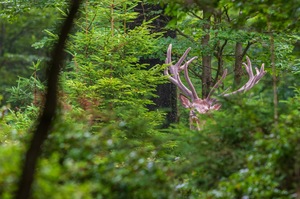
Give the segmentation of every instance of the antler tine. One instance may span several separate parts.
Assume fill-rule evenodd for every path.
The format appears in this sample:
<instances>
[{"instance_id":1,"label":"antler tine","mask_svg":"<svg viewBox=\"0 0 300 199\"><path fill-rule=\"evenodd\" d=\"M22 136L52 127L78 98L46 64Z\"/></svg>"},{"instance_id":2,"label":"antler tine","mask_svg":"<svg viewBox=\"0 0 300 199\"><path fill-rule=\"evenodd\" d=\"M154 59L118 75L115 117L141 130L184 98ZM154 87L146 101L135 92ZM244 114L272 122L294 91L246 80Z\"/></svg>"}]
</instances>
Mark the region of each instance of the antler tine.
<instances>
[{"instance_id":1,"label":"antler tine","mask_svg":"<svg viewBox=\"0 0 300 199\"><path fill-rule=\"evenodd\" d=\"M187 96L192 97L192 92L184 85L179 77L179 75L175 73L176 74L172 73L173 76L169 75L168 70L170 69L166 68L168 69L165 69L165 75L169 77L167 78L180 89L183 93L184 94ZM178 69L175 70L178 71Z\"/></svg>"},{"instance_id":2,"label":"antler tine","mask_svg":"<svg viewBox=\"0 0 300 199\"><path fill-rule=\"evenodd\" d=\"M184 75L185 78L188 84L191 89L192 95L192 99L194 100L199 98L196 91L194 86L193 85L189 77L188 72L188 66L191 62L197 58L198 57L194 57L192 58L183 65Z\"/></svg>"},{"instance_id":3,"label":"antler tine","mask_svg":"<svg viewBox=\"0 0 300 199\"><path fill-rule=\"evenodd\" d=\"M180 58L176 64L174 65L179 66L180 66L184 60L187 56L189 52L191 49L191 48L190 46ZM172 48L172 44L170 44L168 48L167 53L166 64L168 64L172 62L171 55Z\"/></svg>"},{"instance_id":4,"label":"antler tine","mask_svg":"<svg viewBox=\"0 0 300 199\"><path fill-rule=\"evenodd\" d=\"M179 71L182 70L180 66L186 57L190 50L190 48L188 48L175 65L172 65L171 62L172 62L171 57L172 44L170 44L168 48L166 62L166 64L171 64L171 65L165 69L164 74L168 76L169 80L173 83L186 95L192 98L193 98L194 95L193 94L182 82L179 75ZM196 58L193 58L186 63L189 63L195 59ZM170 71L172 76L169 75L169 69Z\"/></svg>"},{"instance_id":5,"label":"antler tine","mask_svg":"<svg viewBox=\"0 0 300 199\"><path fill-rule=\"evenodd\" d=\"M206 98L206 99L210 99L210 97L214 92L217 87L218 89L218 87L223 81L227 75L227 71L228 73L227 69L225 69L222 76L216 83L210 91L207 97Z\"/></svg>"},{"instance_id":6,"label":"antler tine","mask_svg":"<svg viewBox=\"0 0 300 199\"><path fill-rule=\"evenodd\" d=\"M256 73L255 78L254 76L253 83L251 85L253 86L259 82L262 77L266 74L266 71L264 71L264 64L262 64L262 66L260 70L256 67L255 66Z\"/></svg>"},{"instance_id":7,"label":"antler tine","mask_svg":"<svg viewBox=\"0 0 300 199\"><path fill-rule=\"evenodd\" d=\"M191 49L191 48L190 46L180 58L176 64L174 64L180 68L181 65L183 61L184 61L188 54ZM188 60L187 62L189 62Z\"/></svg>"},{"instance_id":8,"label":"antler tine","mask_svg":"<svg viewBox=\"0 0 300 199\"><path fill-rule=\"evenodd\" d=\"M253 73L251 61L248 56L246 56L247 62L247 64L243 63L243 64L246 68L247 74L248 72L249 79L247 83L239 89L230 93L225 94L222 96L227 96L241 92L247 91L251 89L254 85L258 83L262 77L266 74L266 71L264 69L264 64L262 64L261 69L255 68L256 72L256 75L253 75Z\"/></svg>"},{"instance_id":9,"label":"antler tine","mask_svg":"<svg viewBox=\"0 0 300 199\"><path fill-rule=\"evenodd\" d=\"M178 66L179 73L182 70L184 70L184 76L191 90L191 95L189 95L193 100L196 99L198 99L198 96L196 91L188 75L188 65L194 60L198 58L197 56L193 57L189 60L182 66L181 65L184 60L187 56L189 52L191 49L191 47L189 47L181 57L176 64L177 68Z\"/></svg>"},{"instance_id":10,"label":"antler tine","mask_svg":"<svg viewBox=\"0 0 300 199\"><path fill-rule=\"evenodd\" d=\"M171 56L172 44L170 44L168 48L167 53L166 64L167 64L171 63L172 59L171 61Z\"/></svg>"},{"instance_id":11,"label":"antler tine","mask_svg":"<svg viewBox=\"0 0 300 199\"><path fill-rule=\"evenodd\" d=\"M253 78L254 75L253 74L252 65L251 61L248 56L246 56L247 64L243 63L243 64L245 67L250 79Z\"/></svg>"}]
</instances>

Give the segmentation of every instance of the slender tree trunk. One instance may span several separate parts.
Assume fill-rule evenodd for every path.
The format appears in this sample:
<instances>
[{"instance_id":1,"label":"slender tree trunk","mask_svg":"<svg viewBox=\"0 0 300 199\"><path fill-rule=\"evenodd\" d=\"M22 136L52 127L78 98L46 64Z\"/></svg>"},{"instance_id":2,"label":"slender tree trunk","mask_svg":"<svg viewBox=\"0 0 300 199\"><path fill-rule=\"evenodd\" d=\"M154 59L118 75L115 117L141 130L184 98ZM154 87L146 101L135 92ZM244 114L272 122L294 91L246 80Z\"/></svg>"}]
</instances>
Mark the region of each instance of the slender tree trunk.
<instances>
[{"instance_id":1,"label":"slender tree trunk","mask_svg":"<svg viewBox=\"0 0 300 199\"><path fill-rule=\"evenodd\" d=\"M152 106L151 109L154 110L158 108L164 109L167 111L167 115L166 118L167 122L163 125L163 127L167 127L172 123L174 123L178 121L178 117L177 115L178 111L177 102L177 89L175 85L171 83L167 83L158 86L157 89L156 94L160 97L152 99L154 100L155 106Z\"/></svg>"},{"instance_id":2,"label":"slender tree trunk","mask_svg":"<svg viewBox=\"0 0 300 199\"><path fill-rule=\"evenodd\" d=\"M296 156L295 158L294 168L295 178L296 184L295 182L296 190L296 199L300 199L300 161L299 156L297 158ZM297 154L299 154L300 150L300 145L298 144L296 147L295 152L296 150L296 155L297 156ZM300 141L298 138L298 142L299 144L300 142Z\"/></svg>"},{"instance_id":3,"label":"slender tree trunk","mask_svg":"<svg viewBox=\"0 0 300 199\"><path fill-rule=\"evenodd\" d=\"M242 42L236 42L235 53L235 57L234 74L234 81L235 85L239 85L241 83L241 79L243 72L242 67L243 51L242 44L243 46Z\"/></svg>"},{"instance_id":4,"label":"slender tree trunk","mask_svg":"<svg viewBox=\"0 0 300 199\"><path fill-rule=\"evenodd\" d=\"M211 56L209 52L209 44L210 36L209 32L210 28L210 14L204 11L203 10L204 21L205 19L205 24L203 25L203 29L206 33L203 37L201 41L202 49L203 47L202 58L202 98L205 98L208 94L210 90L210 87L212 83L211 70Z\"/></svg>"},{"instance_id":5,"label":"slender tree trunk","mask_svg":"<svg viewBox=\"0 0 300 199\"><path fill-rule=\"evenodd\" d=\"M40 116L37 122L37 126L35 130L28 150L26 154L21 176L18 187L15 197L17 199L28 199L30 195L31 186L34 180L35 169L37 165L38 159L41 153L41 148L47 137L51 129L52 123L55 118L55 112L57 105L57 94L59 74L62 64L63 64L65 44L73 23L73 21L79 8L81 0L73 0L70 9L69 13L62 27L59 35L59 39L52 52L51 60L49 64L50 69L48 76L47 88L46 99L44 107Z\"/></svg>"},{"instance_id":6,"label":"slender tree trunk","mask_svg":"<svg viewBox=\"0 0 300 199\"><path fill-rule=\"evenodd\" d=\"M215 50L214 49L215 53L214 54L217 60L217 71L214 80L215 81L211 84L214 85L215 85L219 79L219 76L223 74L224 70L223 66L224 62L223 57L223 53L224 49L227 44L227 40L224 40L224 41L221 46L221 40L219 40L216 45ZM219 30L217 29L218 25L222 22L222 11L220 10L215 10L214 15L214 30ZM216 38L218 35L218 31L216 31L215 36Z\"/></svg>"},{"instance_id":7,"label":"slender tree trunk","mask_svg":"<svg viewBox=\"0 0 300 199\"><path fill-rule=\"evenodd\" d=\"M272 72L273 86L273 97L274 113L273 118L274 116L274 122L275 128L277 127L278 123L278 102L277 85L277 76L275 62L275 47L274 36L271 28L271 24L268 20L268 31L270 34L270 43L271 63Z\"/></svg>"},{"instance_id":8,"label":"slender tree trunk","mask_svg":"<svg viewBox=\"0 0 300 199\"><path fill-rule=\"evenodd\" d=\"M277 78L275 62L275 50L274 41L274 37L273 33L271 33L270 38L270 42L271 60L272 73L273 85L273 95L274 113L274 125L277 126L278 122L278 102L277 85Z\"/></svg>"},{"instance_id":9,"label":"slender tree trunk","mask_svg":"<svg viewBox=\"0 0 300 199\"><path fill-rule=\"evenodd\" d=\"M5 26L3 22L1 23L0 24L0 57L2 57L4 53L3 51L4 49L5 32Z\"/></svg>"}]
</instances>

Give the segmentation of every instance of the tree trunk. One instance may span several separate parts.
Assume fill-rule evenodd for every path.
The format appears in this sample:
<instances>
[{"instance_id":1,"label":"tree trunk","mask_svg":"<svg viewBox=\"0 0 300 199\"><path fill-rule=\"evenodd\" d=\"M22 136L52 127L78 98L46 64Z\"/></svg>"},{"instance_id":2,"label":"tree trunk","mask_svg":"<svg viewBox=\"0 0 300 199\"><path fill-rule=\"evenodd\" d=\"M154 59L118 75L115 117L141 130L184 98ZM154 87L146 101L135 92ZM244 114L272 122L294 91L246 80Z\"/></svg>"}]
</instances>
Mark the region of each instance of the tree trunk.
<instances>
[{"instance_id":1,"label":"tree trunk","mask_svg":"<svg viewBox=\"0 0 300 199\"><path fill-rule=\"evenodd\" d=\"M57 92L59 76L60 69L63 64L65 44L72 26L81 1L79 0L74 0L72 4L68 15L60 31L59 38L52 52L51 60L50 60L47 86L46 99L44 107L40 116L37 122L37 126L34 132L29 148L26 153L25 160L23 167L22 172L15 197L17 199L26 199L30 197L31 186L34 180L35 169L37 165L38 159L42 151L42 146L45 141L46 140L52 126L52 122L54 121L55 117L55 113L57 105Z\"/></svg>"},{"instance_id":2,"label":"tree trunk","mask_svg":"<svg viewBox=\"0 0 300 199\"><path fill-rule=\"evenodd\" d=\"M235 57L234 74L234 83L235 85L239 85L241 82L241 78L243 74L242 65L243 53L242 44L243 46L242 42L238 42L236 43L235 52Z\"/></svg>"},{"instance_id":3,"label":"tree trunk","mask_svg":"<svg viewBox=\"0 0 300 199\"><path fill-rule=\"evenodd\" d=\"M153 110L154 110L158 108L163 109L167 110L166 123L162 126L166 128L167 127L172 123L174 123L178 121L177 110L178 109L177 104L177 90L175 85L171 83L167 83L158 86L156 93L159 97L153 99L155 105L150 108Z\"/></svg>"},{"instance_id":4,"label":"tree trunk","mask_svg":"<svg viewBox=\"0 0 300 199\"><path fill-rule=\"evenodd\" d=\"M217 61L217 71L214 80L213 85L215 85L219 79L219 75L220 76L223 74L224 70L223 66L224 62L223 57L223 53L224 49L227 44L228 41L226 40L225 39L221 46L221 40L218 40L214 52L215 50L214 56L216 57ZM216 30L215 37L218 37L218 33L217 28L221 22L222 20L222 14L221 10L215 10L214 17L214 30Z\"/></svg>"},{"instance_id":5,"label":"tree trunk","mask_svg":"<svg viewBox=\"0 0 300 199\"><path fill-rule=\"evenodd\" d=\"M271 65L272 70L273 88L273 97L274 113L273 118L274 116L274 124L275 128L277 127L278 123L278 100L277 85L277 81L278 81L276 72L275 59L275 46L274 35L272 31L271 25L272 25L270 21L269 20L269 15L267 18L268 20L268 24L267 22L268 27L268 31L270 35L270 43Z\"/></svg>"},{"instance_id":6,"label":"tree trunk","mask_svg":"<svg viewBox=\"0 0 300 199\"><path fill-rule=\"evenodd\" d=\"M277 85L277 78L275 62L275 51L274 40L274 36L271 32L270 38L270 42L271 60L272 73L273 83L273 95L274 113L274 122L275 128L278 124L278 102Z\"/></svg>"},{"instance_id":7,"label":"tree trunk","mask_svg":"<svg viewBox=\"0 0 300 199\"><path fill-rule=\"evenodd\" d=\"M177 109L177 90L176 86L171 83L164 83L166 84L158 85L157 88L156 93L158 97L153 99L154 105L150 105L147 107L151 110L163 109L167 111L166 122L163 127L168 127L172 123L178 122ZM136 20L130 23L127 23L127 27L131 29L142 24L144 20L148 20L156 16L149 15L150 11L158 11L164 9L157 5L142 4L144 3L142 2L135 7L135 11L140 13ZM152 27L153 25L152 32L161 32L167 24L170 18L162 14L151 23ZM147 59L140 59L140 63L145 63L150 64L150 68L158 64L163 64L164 62L158 59L154 58L149 58ZM168 30L163 36L168 37L175 38L176 34L175 31Z\"/></svg>"},{"instance_id":8,"label":"tree trunk","mask_svg":"<svg viewBox=\"0 0 300 199\"><path fill-rule=\"evenodd\" d=\"M212 85L211 68L211 56L209 50L209 44L210 36L209 32L210 28L210 14L206 13L208 12L203 11L203 12L205 23L203 26L203 29L206 33L203 37L201 41L202 49L203 47L202 56L202 98L204 98L209 94L211 83Z\"/></svg>"},{"instance_id":9,"label":"tree trunk","mask_svg":"<svg viewBox=\"0 0 300 199\"><path fill-rule=\"evenodd\" d=\"M5 26L3 22L0 24L0 59L4 54L4 48L5 32ZM0 68L2 65L3 64L0 64ZM1 58L0 60L1 62Z\"/></svg>"}]
</instances>

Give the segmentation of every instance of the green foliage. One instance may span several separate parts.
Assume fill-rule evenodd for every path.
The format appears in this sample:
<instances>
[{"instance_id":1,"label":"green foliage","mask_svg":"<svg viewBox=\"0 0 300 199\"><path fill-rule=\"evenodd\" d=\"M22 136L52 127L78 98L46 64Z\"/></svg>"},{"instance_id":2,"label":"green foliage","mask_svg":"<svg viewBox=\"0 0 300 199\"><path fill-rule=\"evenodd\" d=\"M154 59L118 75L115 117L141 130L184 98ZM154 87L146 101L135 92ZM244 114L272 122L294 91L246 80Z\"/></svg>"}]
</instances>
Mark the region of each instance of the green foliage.
<instances>
[{"instance_id":1,"label":"green foliage","mask_svg":"<svg viewBox=\"0 0 300 199\"><path fill-rule=\"evenodd\" d=\"M10 97L8 101L6 102L11 103L13 107L15 107L19 110L23 110L29 106L33 104L36 106L42 100L45 87L42 82L38 79L37 74L39 72L40 68L40 62L38 59L37 63L33 63L33 66L30 68L33 72L30 78L19 77L18 82L17 80L17 85L10 88L6 90L6 91L10 93Z\"/></svg>"},{"instance_id":2,"label":"green foliage","mask_svg":"<svg viewBox=\"0 0 300 199\"><path fill-rule=\"evenodd\" d=\"M182 7L182 1L165 1L167 14L173 18L167 28L180 31L176 38L163 38L163 33L153 33L152 20L135 27L136 17L142 16L137 10L139 1L107 0L101 2L90 0L83 3L81 14L69 38L66 51L68 55L66 66L61 72L59 99L60 109L42 153L34 182L32 198L226 198L294 198L299 187L299 122L300 118L299 61L295 46L299 38L290 31L286 33L279 28L281 24L290 30L296 30L295 18L297 14L292 12L291 19L287 13L296 9L297 4L275 1L273 6L267 2L195 1ZM57 17L57 12L64 16L66 1L6 1L0 12L5 28L5 41L0 60L2 73L6 78L0 80L1 85L0 146L0 198L12 198L16 188L22 161L43 102L45 87L43 83L43 67L47 58L46 52L58 38L57 31L52 25L62 23ZM196 56L202 53L208 53L215 57L216 49L226 42L223 53L224 68L232 66L236 41L245 45L252 43L246 54L253 58L253 65L266 64L268 73L261 82L249 92L227 98L217 99L222 105L221 111L199 116L203 127L201 131L188 130L188 111L179 107L180 122L167 129L162 129L165 113L159 110L151 111L147 107L153 104L152 98L157 97L154 93L158 85L166 82L166 78L161 75L165 66L142 64L145 59L152 58L163 60L168 43L174 44L173 57L179 57L188 46L194 48L188 56ZM266 31L268 23L273 31L275 43L276 73L281 80L278 85L280 118L274 123L273 114L273 96L270 63L270 35L260 30ZM205 49L199 45L203 36L208 32L201 30L205 22L201 20L204 8L210 11L222 11L221 20L213 22L209 31L210 37L209 45ZM199 63L195 62L191 66L194 85L199 85ZM20 33L27 33L14 46L9 43ZM227 88L232 82L230 74L222 87ZM43 24L38 29L36 24ZM158 9L155 13L162 13Z\"/></svg>"},{"instance_id":3,"label":"green foliage","mask_svg":"<svg viewBox=\"0 0 300 199\"><path fill-rule=\"evenodd\" d=\"M290 3L286 3L285 1L281 0L262 2L259 0L244 2L246 1L238 1L232 2L224 0L225 1L221 1L220 6L225 6L230 8L239 15L237 19L234 23L236 28L237 27L244 24L245 20L249 20L250 24L249 25L253 28L255 28L261 31L271 28L271 30L277 30L281 32L283 30L286 32L292 32L298 30L299 26L297 24L299 13L297 10L300 6L298 1L294 1ZM244 12L239 12L240 9Z\"/></svg>"},{"instance_id":4,"label":"green foliage","mask_svg":"<svg viewBox=\"0 0 300 199\"><path fill-rule=\"evenodd\" d=\"M67 4L65 1L59 0L51 0L31 1L25 1L25 2L21 0L3 0L1 3L2 8L0 11L0 17L11 22L15 22L24 15L31 13L32 9L42 10L53 7L61 7L66 5ZM41 16L45 16L45 13L41 13L44 15Z\"/></svg>"},{"instance_id":5,"label":"green foliage","mask_svg":"<svg viewBox=\"0 0 300 199\"><path fill-rule=\"evenodd\" d=\"M75 33L71 35L67 50L72 60L61 74L61 109L51 135L44 148L44 152L40 161L36 179L33 189L33 198L40 198L48 197L55 198L82 198L164 198L177 195L172 184L168 183L168 167L156 160L156 150L162 141L158 138L161 133L158 129L164 120L164 114L159 111L149 111L147 106L153 103L151 98L156 97L154 93L157 85L167 81L162 75L163 66L151 66L139 63L141 58L151 57L152 53L158 51L156 47L160 34L150 33L150 22L145 22L140 26L128 30L124 24L133 20L136 15L132 1L127 4L121 4L117 2L113 13L110 13L110 1L86 5L82 10L84 16L78 20ZM37 72L39 64L33 64L34 74L29 78L20 78L17 86L10 89L11 95L10 102L17 104L22 108L22 112L17 112L10 119L10 125L16 129L20 130L32 128L32 122L37 118L42 101L44 86L38 79ZM36 44L35 47L45 47L57 38L55 32L47 31L49 39ZM17 183L11 183L11 189L0 191L10 199ZM26 134L25 138L14 138L26 145L30 136ZM36 92L39 96L39 104L34 103L36 98ZM96 21L108 21L109 23L100 23ZM5 134L10 134L9 129Z\"/></svg>"},{"instance_id":6,"label":"green foliage","mask_svg":"<svg viewBox=\"0 0 300 199\"><path fill-rule=\"evenodd\" d=\"M6 103L10 96L9 89L14 86L20 77L28 77L33 71L28 70L32 63L36 63L41 59L40 69L42 69L37 73L42 80L46 77L42 74L45 72L45 63L48 59L48 49L43 49L35 50L31 45L40 40L44 36L43 29L52 27L57 16L55 9L47 7L43 8L27 5L34 2L32 1L26 1L27 3L20 1L5 1L1 3L0 16L1 20L0 25L0 69L1 77L6 77L0 79L0 92L2 94ZM28 8L25 12L22 7L23 6ZM20 6L16 6L15 4L20 4ZM16 9L21 9L18 11L14 10Z\"/></svg>"},{"instance_id":7,"label":"green foliage","mask_svg":"<svg viewBox=\"0 0 300 199\"><path fill-rule=\"evenodd\" d=\"M297 174L299 166L299 148L297 143L299 140L299 127L298 123L300 114L299 113L299 89L296 90L297 95L283 102L289 104L288 109L285 113L280 116L280 119L278 124L268 131L270 133L258 132L255 133L255 141L253 144L253 150L247 154L245 165L240 171L235 173L228 178L222 180L217 189L210 192L213 198L237 198L241 197L258 198L291 198L294 193L294 189L299 186L297 178Z\"/></svg>"},{"instance_id":8,"label":"green foliage","mask_svg":"<svg viewBox=\"0 0 300 199\"><path fill-rule=\"evenodd\" d=\"M155 161L156 155L153 150L146 147L135 147L125 139L120 139L117 135L119 131L123 129L122 125L113 124L96 133L88 131L89 127L83 124L78 124L78 121L73 121L69 120L65 123L58 122L52 134L44 148L44 156L46 157L41 159L39 168L38 177L34 187L35 198L47 197L56 198L72 197L97 198L157 198L167 198L172 191L172 186L167 182L168 176L166 175L168 168L162 164ZM127 128L133 132L136 130Z\"/></svg>"},{"instance_id":9,"label":"green foliage","mask_svg":"<svg viewBox=\"0 0 300 199\"><path fill-rule=\"evenodd\" d=\"M99 15L103 12L109 13L109 5L106 1L95 5L88 7L89 13L81 20L83 25L79 25L79 27L85 27L86 21L92 20L88 24L101 20L110 21L114 18L112 23L102 24L95 23L87 29L83 29L76 32L69 44L68 52L72 55L73 59L72 63L68 67L68 72L64 72L65 92L69 98L73 100L73 105L80 105L83 99L88 99L96 103L100 111L109 109L116 111L117 117L124 118L132 114L153 118L157 118L158 123L153 125L153 127L161 124L162 114L158 112L149 113L145 106L152 103L150 98L155 97L154 92L157 85L167 81L160 74L163 68L154 65L150 70L148 65L139 63L140 59L149 56L158 49L156 47L158 40L159 34L150 33L150 22L145 22L140 26L133 29L127 29L123 22L128 18L129 22L135 14L132 3L127 5L125 14L122 6L117 7L114 11L115 15ZM152 129L151 122L148 128ZM81 92L85 94L80 96Z\"/></svg>"}]
</instances>

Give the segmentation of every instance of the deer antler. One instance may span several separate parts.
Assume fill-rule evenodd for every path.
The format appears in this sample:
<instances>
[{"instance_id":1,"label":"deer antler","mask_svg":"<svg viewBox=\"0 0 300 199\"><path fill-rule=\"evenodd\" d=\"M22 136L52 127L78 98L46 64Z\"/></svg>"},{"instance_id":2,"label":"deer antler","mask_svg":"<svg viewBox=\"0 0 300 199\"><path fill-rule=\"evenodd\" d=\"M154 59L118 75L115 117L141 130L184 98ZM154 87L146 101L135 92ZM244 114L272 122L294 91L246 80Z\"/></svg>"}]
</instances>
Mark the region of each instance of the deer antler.
<instances>
[{"instance_id":1,"label":"deer antler","mask_svg":"<svg viewBox=\"0 0 300 199\"><path fill-rule=\"evenodd\" d=\"M198 131L199 129L199 120L196 113L204 114L211 110L218 110L222 105L217 103L216 104L217 100L211 97L215 90L222 82L225 78L227 74L227 70L225 70L221 78L213 87L206 98L204 99L199 98L195 89L189 77L188 72L188 65L198 57L194 57L187 61L182 65L183 62L192 48L188 48L185 52L180 58L178 62L173 66L171 56L172 45L170 44L168 48L166 62L169 66L165 69L164 74L168 76L169 80L177 86L181 91L184 95L179 96L181 102L184 107L190 109L190 127L194 129L193 123L196 123ZM264 69L264 63L259 71L256 67L256 75L253 74L251 62L249 58L250 57L246 57L247 61L247 64L243 63L249 76L249 79L247 83L239 89L230 93L220 94L223 96L229 96L240 92L244 92L249 90L256 84L260 81L260 79L267 73ZM188 88L181 82L179 71L184 71L184 76L189 88ZM170 70L171 76L169 73Z\"/></svg>"},{"instance_id":2,"label":"deer antler","mask_svg":"<svg viewBox=\"0 0 300 199\"><path fill-rule=\"evenodd\" d=\"M165 63L171 66L165 69L164 73L167 77L168 75L169 80L177 86L183 93L184 94L194 100L199 98L195 89L188 75L188 70L187 68L190 63L194 60L198 58L196 57L194 57L189 60L183 65L181 65L183 61L184 61L188 54L191 49L192 48L188 48L175 65L172 65L171 52L172 48L172 44L170 44L168 48L166 61ZM180 78L179 72L183 70L184 72L184 76L190 88L189 90L182 82ZM170 70L171 75L170 77L169 72Z\"/></svg>"},{"instance_id":3,"label":"deer antler","mask_svg":"<svg viewBox=\"0 0 300 199\"><path fill-rule=\"evenodd\" d=\"M245 67L248 74L249 78L248 82L239 89L230 93L223 94L224 97L228 96L241 92L245 92L249 90L260 81L262 77L266 74L266 71L264 69L264 65L263 63L260 69L260 70L256 67L255 66L256 74L255 76L253 73L252 66L250 58L247 56L246 55L247 63L248 64L244 63L243 64Z\"/></svg>"},{"instance_id":4,"label":"deer antler","mask_svg":"<svg viewBox=\"0 0 300 199\"><path fill-rule=\"evenodd\" d=\"M263 63L260 69L260 70L256 67L255 66L256 74L255 76L253 73L252 66L250 58L247 56L246 55L247 63L248 64L244 63L243 64L245 67L248 74L249 78L248 82L239 89L235 91L228 93L224 92L220 95L226 97L231 95L236 94L240 92L245 92L249 90L260 81L262 77L266 74L266 71L264 69L264 65ZM227 74L227 70L226 68L222 76L218 82L214 85L207 97L208 100L214 92L216 88L220 85L225 78Z\"/></svg>"}]
</instances>

